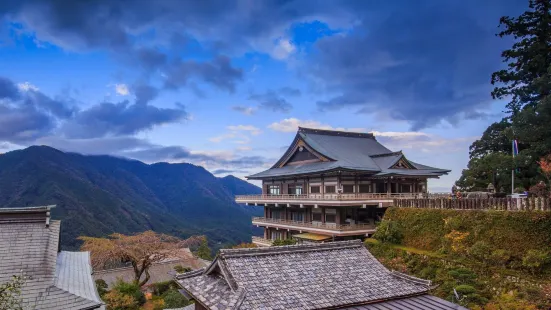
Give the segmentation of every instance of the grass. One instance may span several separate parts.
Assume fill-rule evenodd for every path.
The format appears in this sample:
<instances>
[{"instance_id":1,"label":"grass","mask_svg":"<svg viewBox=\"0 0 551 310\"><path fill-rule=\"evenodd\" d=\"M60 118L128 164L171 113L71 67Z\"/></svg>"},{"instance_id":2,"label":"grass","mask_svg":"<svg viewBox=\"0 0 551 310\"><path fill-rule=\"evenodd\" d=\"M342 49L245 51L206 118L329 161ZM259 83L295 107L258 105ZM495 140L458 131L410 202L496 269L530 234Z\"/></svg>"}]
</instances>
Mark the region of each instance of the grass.
<instances>
[{"instance_id":1,"label":"grass","mask_svg":"<svg viewBox=\"0 0 551 310\"><path fill-rule=\"evenodd\" d=\"M445 258L446 256L442 254L440 254L430 251L405 246L401 245L393 244L388 244L391 248L402 250L406 252L411 253L422 255L424 255L436 258ZM380 244L380 241L377 240L372 238L368 238L364 240L366 244Z\"/></svg>"}]
</instances>

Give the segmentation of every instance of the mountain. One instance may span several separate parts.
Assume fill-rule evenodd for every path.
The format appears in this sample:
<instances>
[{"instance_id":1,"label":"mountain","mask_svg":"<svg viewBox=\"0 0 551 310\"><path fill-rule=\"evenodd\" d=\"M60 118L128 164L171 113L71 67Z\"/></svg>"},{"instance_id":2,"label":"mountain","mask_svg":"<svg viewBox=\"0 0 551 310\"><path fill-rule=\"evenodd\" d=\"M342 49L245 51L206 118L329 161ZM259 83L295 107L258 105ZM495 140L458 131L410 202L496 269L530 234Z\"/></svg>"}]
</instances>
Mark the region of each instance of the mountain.
<instances>
[{"instance_id":1,"label":"mountain","mask_svg":"<svg viewBox=\"0 0 551 310\"><path fill-rule=\"evenodd\" d=\"M232 175L227 176L219 179L223 185L233 196L238 195L248 195L261 194L263 190L259 187L250 183L244 181Z\"/></svg>"},{"instance_id":2,"label":"mountain","mask_svg":"<svg viewBox=\"0 0 551 310\"><path fill-rule=\"evenodd\" d=\"M174 164L164 163L146 164L139 161L107 156L89 156L73 153L66 153L47 146L33 146L26 149L9 152L0 156L0 207L17 207L55 204L52 214L53 219L62 219L61 245L66 249L73 249L79 246L78 236L104 236L115 232L127 234L149 230L185 237L195 234L206 234L213 245L249 241L252 232L251 217L261 211L236 204L233 197L234 193L253 194L260 192L260 188L234 177L217 178L203 168L190 164Z\"/></svg>"}]
</instances>

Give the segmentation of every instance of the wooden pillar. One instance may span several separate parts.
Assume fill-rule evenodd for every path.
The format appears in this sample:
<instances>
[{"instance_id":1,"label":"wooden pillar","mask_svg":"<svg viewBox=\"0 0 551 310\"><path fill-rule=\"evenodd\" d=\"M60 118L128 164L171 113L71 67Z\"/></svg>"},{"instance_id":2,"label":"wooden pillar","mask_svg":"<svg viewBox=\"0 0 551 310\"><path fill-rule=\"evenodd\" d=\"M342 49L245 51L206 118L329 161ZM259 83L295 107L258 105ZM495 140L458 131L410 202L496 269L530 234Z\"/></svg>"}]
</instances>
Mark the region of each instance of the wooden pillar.
<instances>
[{"instance_id":1,"label":"wooden pillar","mask_svg":"<svg viewBox=\"0 0 551 310\"><path fill-rule=\"evenodd\" d=\"M325 207L320 207L322 211L322 223L325 223Z\"/></svg>"},{"instance_id":2,"label":"wooden pillar","mask_svg":"<svg viewBox=\"0 0 551 310\"><path fill-rule=\"evenodd\" d=\"M264 239L269 239L268 232L268 228L264 228Z\"/></svg>"},{"instance_id":3,"label":"wooden pillar","mask_svg":"<svg viewBox=\"0 0 551 310\"><path fill-rule=\"evenodd\" d=\"M391 181L390 177L388 178L387 179L387 194L390 194L391 192Z\"/></svg>"},{"instance_id":4,"label":"wooden pillar","mask_svg":"<svg viewBox=\"0 0 551 310\"><path fill-rule=\"evenodd\" d=\"M321 180L320 193L322 196L326 193L325 192L324 177L322 176L321 176Z\"/></svg>"}]
</instances>

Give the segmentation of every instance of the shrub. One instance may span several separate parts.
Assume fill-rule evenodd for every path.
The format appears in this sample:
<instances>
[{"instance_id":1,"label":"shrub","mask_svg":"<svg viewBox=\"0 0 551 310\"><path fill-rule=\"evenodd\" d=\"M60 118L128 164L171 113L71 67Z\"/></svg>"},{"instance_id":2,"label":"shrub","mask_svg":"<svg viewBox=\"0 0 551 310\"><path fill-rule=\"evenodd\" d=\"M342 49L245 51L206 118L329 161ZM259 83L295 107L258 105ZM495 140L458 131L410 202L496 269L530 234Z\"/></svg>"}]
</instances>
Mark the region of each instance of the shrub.
<instances>
[{"instance_id":1,"label":"shrub","mask_svg":"<svg viewBox=\"0 0 551 310\"><path fill-rule=\"evenodd\" d=\"M120 279L119 278L113 287L114 288L110 291L116 291L122 293L120 294L131 296L136 302L139 306L145 304L146 300L144 293L141 291L139 285L136 283L129 283L125 282Z\"/></svg>"},{"instance_id":2,"label":"shrub","mask_svg":"<svg viewBox=\"0 0 551 310\"><path fill-rule=\"evenodd\" d=\"M201 243L197 250L196 249L195 255L202 259L210 261L211 259L212 261L212 252L210 248L208 246L208 242L206 236L201 242Z\"/></svg>"},{"instance_id":3,"label":"shrub","mask_svg":"<svg viewBox=\"0 0 551 310\"><path fill-rule=\"evenodd\" d=\"M294 239L277 239L273 241L272 245L275 246L293 245L297 243L298 242Z\"/></svg>"},{"instance_id":4,"label":"shrub","mask_svg":"<svg viewBox=\"0 0 551 310\"><path fill-rule=\"evenodd\" d=\"M508 251L502 249L499 249L492 251L489 257L489 260L491 264L497 265L501 267L505 267L509 260L510 260L511 256L508 252Z\"/></svg>"},{"instance_id":5,"label":"shrub","mask_svg":"<svg viewBox=\"0 0 551 310\"><path fill-rule=\"evenodd\" d=\"M536 197L547 197L548 193L547 187L544 182L539 182L538 184L531 186L529 190L529 194Z\"/></svg>"},{"instance_id":6,"label":"shrub","mask_svg":"<svg viewBox=\"0 0 551 310\"><path fill-rule=\"evenodd\" d=\"M96 290L97 288L98 293L100 296L101 297L106 293L109 291L107 290L108 286L106 282L102 279L97 279L96 281L95 279Z\"/></svg>"},{"instance_id":7,"label":"shrub","mask_svg":"<svg viewBox=\"0 0 551 310\"><path fill-rule=\"evenodd\" d=\"M523 256L522 261L522 266L529 270L534 274L537 272L541 271L543 267L549 260L549 256L546 252L538 250L530 250Z\"/></svg>"},{"instance_id":8,"label":"shrub","mask_svg":"<svg viewBox=\"0 0 551 310\"><path fill-rule=\"evenodd\" d=\"M387 221L383 221L378 225L377 230L373 237L374 238L382 242L384 242L396 244L400 244L403 238L403 234L401 228L397 222L389 220L385 220Z\"/></svg>"},{"instance_id":9,"label":"shrub","mask_svg":"<svg viewBox=\"0 0 551 310\"><path fill-rule=\"evenodd\" d=\"M166 292L165 293L163 297L164 302L164 306L167 308L174 308L183 307L190 304L190 301L186 299L183 295L176 290L170 290Z\"/></svg>"},{"instance_id":10,"label":"shrub","mask_svg":"<svg viewBox=\"0 0 551 310\"><path fill-rule=\"evenodd\" d=\"M237 245L236 245L231 248L237 249L242 248L257 248L257 245L253 243L242 243Z\"/></svg>"},{"instance_id":11,"label":"shrub","mask_svg":"<svg viewBox=\"0 0 551 310\"><path fill-rule=\"evenodd\" d=\"M484 261L488 259L490 255L491 251L491 248L486 242L482 241L477 241L477 242L473 244L469 250L469 255L473 257L475 259L480 261Z\"/></svg>"},{"instance_id":12,"label":"shrub","mask_svg":"<svg viewBox=\"0 0 551 310\"><path fill-rule=\"evenodd\" d=\"M188 272L193 270L189 267L184 267L180 265L176 265L175 267L174 265L174 270L179 273L183 273Z\"/></svg>"},{"instance_id":13,"label":"shrub","mask_svg":"<svg viewBox=\"0 0 551 310\"><path fill-rule=\"evenodd\" d=\"M168 281L162 282L158 282L151 285L152 289L154 295L160 296L166 292L171 289L175 289L178 287L176 283L174 281L170 280Z\"/></svg>"},{"instance_id":14,"label":"shrub","mask_svg":"<svg viewBox=\"0 0 551 310\"><path fill-rule=\"evenodd\" d=\"M107 306L107 310L136 310L140 308L136 300L132 296L124 294L119 291L115 290L111 290L102 297Z\"/></svg>"}]
</instances>

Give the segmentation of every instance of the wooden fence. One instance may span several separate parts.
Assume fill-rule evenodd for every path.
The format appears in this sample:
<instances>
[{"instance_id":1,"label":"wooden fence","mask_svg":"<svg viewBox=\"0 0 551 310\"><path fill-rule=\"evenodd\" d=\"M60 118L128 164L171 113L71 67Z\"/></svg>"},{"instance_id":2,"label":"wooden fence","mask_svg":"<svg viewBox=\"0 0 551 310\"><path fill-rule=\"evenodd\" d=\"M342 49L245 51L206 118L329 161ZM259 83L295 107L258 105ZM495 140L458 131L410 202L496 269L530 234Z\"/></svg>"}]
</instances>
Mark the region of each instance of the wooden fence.
<instances>
[{"instance_id":1,"label":"wooden fence","mask_svg":"<svg viewBox=\"0 0 551 310\"><path fill-rule=\"evenodd\" d=\"M402 208L418 208L441 209L452 209L475 210L498 210L521 211L534 210L547 211L551 211L551 199L547 198L464 198L460 199L438 198L430 198L426 199L394 199L394 206Z\"/></svg>"}]
</instances>

